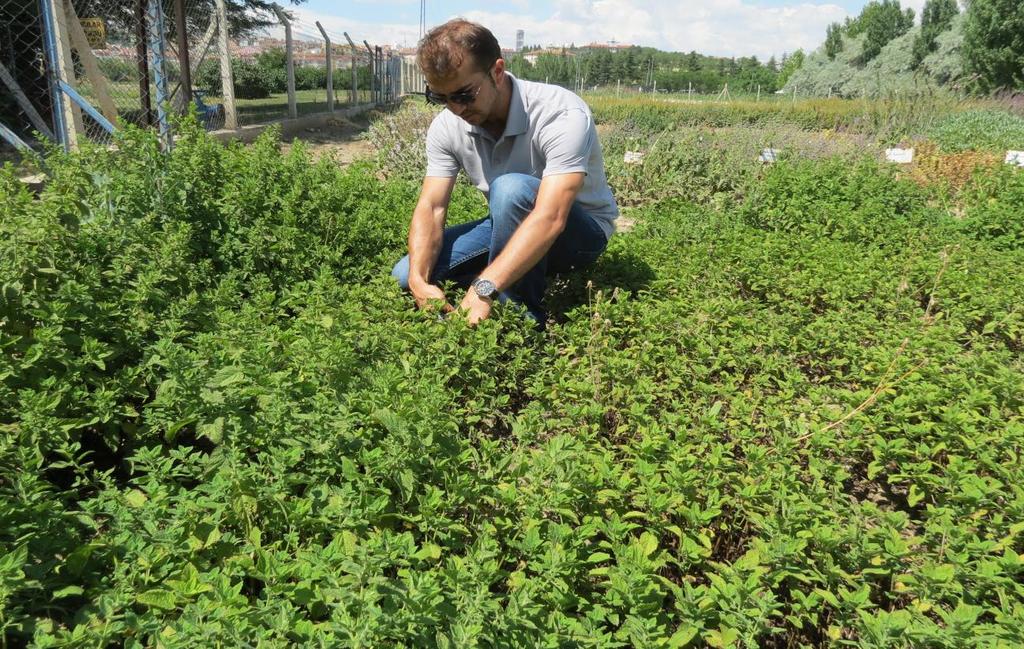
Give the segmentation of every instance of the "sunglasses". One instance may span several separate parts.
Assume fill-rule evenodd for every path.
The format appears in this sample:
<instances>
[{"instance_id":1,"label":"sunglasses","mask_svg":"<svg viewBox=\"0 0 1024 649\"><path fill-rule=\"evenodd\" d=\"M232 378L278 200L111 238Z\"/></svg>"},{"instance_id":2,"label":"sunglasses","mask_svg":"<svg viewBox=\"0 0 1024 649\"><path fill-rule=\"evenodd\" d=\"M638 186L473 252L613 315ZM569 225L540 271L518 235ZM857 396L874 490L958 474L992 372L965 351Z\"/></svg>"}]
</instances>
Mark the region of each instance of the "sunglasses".
<instances>
[{"instance_id":1,"label":"sunglasses","mask_svg":"<svg viewBox=\"0 0 1024 649\"><path fill-rule=\"evenodd\" d=\"M461 105L466 106L474 102L482 87L482 84L478 84L475 90L465 90L446 95L434 92L427 86L424 94L428 103L436 105L445 105L450 102Z\"/></svg>"}]
</instances>

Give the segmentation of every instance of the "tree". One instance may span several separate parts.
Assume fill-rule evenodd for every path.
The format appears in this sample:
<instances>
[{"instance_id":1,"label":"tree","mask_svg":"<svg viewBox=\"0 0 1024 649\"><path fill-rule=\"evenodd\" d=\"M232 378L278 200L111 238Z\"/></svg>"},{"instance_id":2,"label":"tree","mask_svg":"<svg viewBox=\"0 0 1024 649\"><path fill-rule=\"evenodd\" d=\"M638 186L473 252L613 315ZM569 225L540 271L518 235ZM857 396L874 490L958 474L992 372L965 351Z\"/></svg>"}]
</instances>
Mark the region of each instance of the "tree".
<instances>
[{"instance_id":1,"label":"tree","mask_svg":"<svg viewBox=\"0 0 1024 649\"><path fill-rule=\"evenodd\" d=\"M936 49L936 37L950 27L952 21L959 11L956 0L927 0L922 13L921 29L914 41L912 52L912 66L916 69L921 63L925 57Z\"/></svg>"},{"instance_id":2,"label":"tree","mask_svg":"<svg viewBox=\"0 0 1024 649\"><path fill-rule=\"evenodd\" d=\"M829 59L834 60L837 54L843 50L843 39L842 41L843 26L838 23L833 23L828 26L825 43L825 52Z\"/></svg>"},{"instance_id":3,"label":"tree","mask_svg":"<svg viewBox=\"0 0 1024 649\"><path fill-rule=\"evenodd\" d=\"M531 63L520 53L515 53L506 61L507 69L518 78L529 79L531 78L530 74L533 67Z\"/></svg>"},{"instance_id":4,"label":"tree","mask_svg":"<svg viewBox=\"0 0 1024 649\"><path fill-rule=\"evenodd\" d=\"M225 0L231 37L236 38L248 36L269 26L278 24L278 19L272 8L273 0ZM105 17L109 28L115 33L121 33L130 37L136 32L135 2L111 2L107 0L86 0L80 4L76 1L76 8L80 16L92 15ZM191 0L188 4L186 20L190 32L203 32L216 12L216 0ZM168 13L166 25L172 39L176 25L173 14ZM302 4L307 0L287 0L284 4Z\"/></svg>"},{"instance_id":5,"label":"tree","mask_svg":"<svg viewBox=\"0 0 1024 649\"><path fill-rule=\"evenodd\" d=\"M963 51L965 71L977 75L977 87L985 93L1000 89L1024 89L1024 4L1019 0L972 0L967 7Z\"/></svg>"},{"instance_id":6,"label":"tree","mask_svg":"<svg viewBox=\"0 0 1024 649\"><path fill-rule=\"evenodd\" d=\"M784 56L784 60L777 81L778 87L784 87L793 73L801 68L805 59L805 54L802 49L798 49L789 56Z\"/></svg>"},{"instance_id":7,"label":"tree","mask_svg":"<svg viewBox=\"0 0 1024 649\"><path fill-rule=\"evenodd\" d=\"M904 34L913 27L914 19L914 13L912 9L902 10L899 0L875 0L867 4L859 16L855 20L848 22L846 29L850 36L865 35L862 51L860 57L860 63L864 64L875 58L884 46L895 38Z\"/></svg>"}]
</instances>

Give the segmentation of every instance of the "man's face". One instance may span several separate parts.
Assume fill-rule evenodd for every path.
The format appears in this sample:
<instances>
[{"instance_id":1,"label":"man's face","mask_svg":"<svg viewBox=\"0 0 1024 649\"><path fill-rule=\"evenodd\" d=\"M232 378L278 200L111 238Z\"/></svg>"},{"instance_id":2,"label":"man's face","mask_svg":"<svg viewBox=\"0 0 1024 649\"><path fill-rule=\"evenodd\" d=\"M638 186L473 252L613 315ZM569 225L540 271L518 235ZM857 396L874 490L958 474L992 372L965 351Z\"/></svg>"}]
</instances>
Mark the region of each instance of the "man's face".
<instances>
[{"instance_id":1,"label":"man's face","mask_svg":"<svg viewBox=\"0 0 1024 649\"><path fill-rule=\"evenodd\" d=\"M485 72L479 70L470 58L466 56L454 74L443 78L427 78L427 85L432 92L447 97L446 108L470 124L479 126L488 120L497 106L498 92L497 80L502 77L504 61L499 59L489 71ZM450 99L452 95L471 99L468 104Z\"/></svg>"}]
</instances>

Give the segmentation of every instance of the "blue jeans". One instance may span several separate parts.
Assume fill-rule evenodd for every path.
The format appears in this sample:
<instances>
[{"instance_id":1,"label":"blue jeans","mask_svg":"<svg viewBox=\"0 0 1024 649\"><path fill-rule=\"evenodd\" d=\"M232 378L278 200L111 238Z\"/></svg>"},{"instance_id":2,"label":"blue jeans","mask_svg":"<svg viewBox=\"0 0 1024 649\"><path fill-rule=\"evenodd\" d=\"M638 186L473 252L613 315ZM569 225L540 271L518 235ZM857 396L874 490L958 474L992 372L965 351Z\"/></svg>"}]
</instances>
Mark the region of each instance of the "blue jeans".
<instances>
[{"instance_id":1,"label":"blue jeans","mask_svg":"<svg viewBox=\"0 0 1024 649\"><path fill-rule=\"evenodd\" d=\"M496 177L490 185L488 216L479 220L445 228L440 252L429 281L432 285L449 279L464 288L499 255L518 227L533 210L541 180L531 175L512 173ZM565 228L542 259L516 283L499 294L499 302L511 302L523 305L529 315L542 329L546 321L543 300L548 275L586 266L594 262L607 247L607 238L599 224L576 201L571 208ZM392 275L404 290L408 290L409 259L406 255L394 267Z\"/></svg>"}]
</instances>

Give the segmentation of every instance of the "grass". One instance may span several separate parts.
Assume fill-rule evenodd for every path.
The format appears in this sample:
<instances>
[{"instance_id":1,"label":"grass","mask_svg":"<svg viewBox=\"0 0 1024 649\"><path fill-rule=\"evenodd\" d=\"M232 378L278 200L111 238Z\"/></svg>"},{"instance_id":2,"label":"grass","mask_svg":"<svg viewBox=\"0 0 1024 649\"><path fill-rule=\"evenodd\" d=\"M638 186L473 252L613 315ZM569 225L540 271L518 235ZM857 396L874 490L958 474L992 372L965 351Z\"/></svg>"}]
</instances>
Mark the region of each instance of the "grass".
<instances>
[{"instance_id":1,"label":"grass","mask_svg":"<svg viewBox=\"0 0 1024 649\"><path fill-rule=\"evenodd\" d=\"M288 102L287 93L275 93L266 98L254 99L236 99L236 106L240 125L251 125L288 117ZM141 122L141 103L138 84L126 82L115 82L110 85L110 93L120 116L134 123ZM298 115L304 115L327 111L326 90L322 89L296 90L296 106ZM348 104L350 93L345 89L340 89L335 92L335 106L340 107ZM83 96L98 107L98 100L88 83L82 83ZM208 105L214 105L223 102L223 98L216 95L205 95L203 101ZM359 103L371 100L369 90L360 90ZM153 86L151 96L155 106L156 90Z\"/></svg>"}]
</instances>

